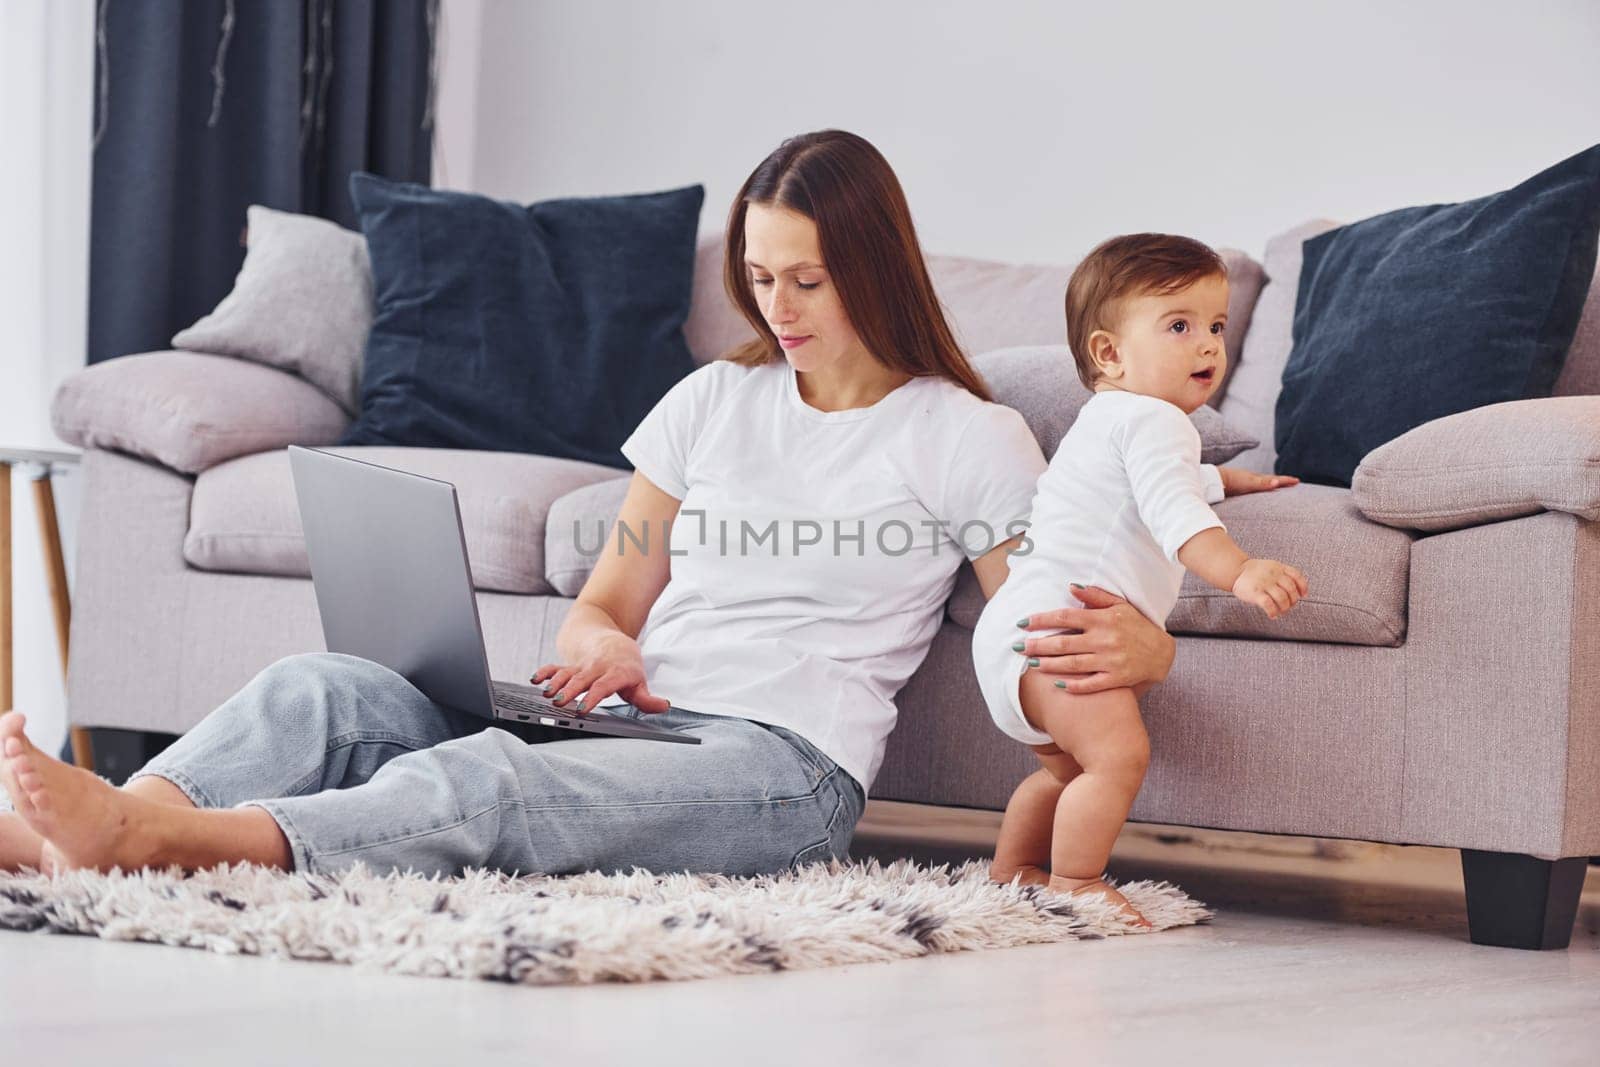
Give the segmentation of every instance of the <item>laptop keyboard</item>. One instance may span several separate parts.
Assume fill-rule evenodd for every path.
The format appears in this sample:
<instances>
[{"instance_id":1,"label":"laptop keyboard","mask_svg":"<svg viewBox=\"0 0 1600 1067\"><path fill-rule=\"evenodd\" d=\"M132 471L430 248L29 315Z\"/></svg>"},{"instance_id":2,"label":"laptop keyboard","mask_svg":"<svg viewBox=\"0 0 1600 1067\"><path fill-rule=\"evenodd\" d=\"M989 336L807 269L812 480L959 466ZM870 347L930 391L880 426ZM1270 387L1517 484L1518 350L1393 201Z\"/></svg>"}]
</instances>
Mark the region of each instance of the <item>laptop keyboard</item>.
<instances>
[{"instance_id":1,"label":"laptop keyboard","mask_svg":"<svg viewBox=\"0 0 1600 1067\"><path fill-rule=\"evenodd\" d=\"M565 709L538 694L506 683L492 682L491 689L496 708L508 718L537 723L542 719L545 726L558 726L563 735L576 736L572 731L586 731L592 736L618 735L655 738L699 745L700 739L665 726L655 726L637 722L626 722L633 716L626 714L629 705L608 706L609 715L597 708L593 718L605 721L591 721L590 716Z\"/></svg>"},{"instance_id":2,"label":"laptop keyboard","mask_svg":"<svg viewBox=\"0 0 1600 1067\"><path fill-rule=\"evenodd\" d=\"M570 718L572 713L547 699L529 696L496 683L492 685L493 696L496 705L507 710L520 711L538 715Z\"/></svg>"}]
</instances>

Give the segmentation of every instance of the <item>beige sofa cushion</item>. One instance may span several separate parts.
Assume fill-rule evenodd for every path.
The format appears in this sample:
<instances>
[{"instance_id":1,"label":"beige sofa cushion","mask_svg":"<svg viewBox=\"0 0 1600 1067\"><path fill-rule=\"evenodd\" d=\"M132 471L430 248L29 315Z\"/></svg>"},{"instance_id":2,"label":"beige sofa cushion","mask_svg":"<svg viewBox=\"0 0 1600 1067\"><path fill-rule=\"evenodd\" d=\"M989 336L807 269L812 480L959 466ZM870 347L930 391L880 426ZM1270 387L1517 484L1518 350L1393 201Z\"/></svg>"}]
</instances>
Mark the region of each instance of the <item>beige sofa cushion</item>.
<instances>
[{"instance_id":1,"label":"beige sofa cushion","mask_svg":"<svg viewBox=\"0 0 1600 1067\"><path fill-rule=\"evenodd\" d=\"M1271 558L1295 565L1307 574L1309 595L1278 621L1190 574L1185 576L1179 599L1166 625L1170 633L1389 646L1401 645L1405 634L1411 536L1366 520L1355 508L1348 489L1304 484L1292 488L1231 498L1214 506L1236 543L1254 556ZM975 625L985 602L970 567L965 567L947 612L952 620L970 629Z\"/></svg>"},{"instance_id":2,"label":"beige sofa cushion","mask_svg":"<svg viewBox=\"0 0 1600 1067\"><path fill-rule=\"evenodd\" d=\"M1065 343L1066 331L1064 301L1066 286L1075 265L1015 265L961 257L930 256L929 268L937 293L949 313L958 336L970 355L1010 346ZM1224 339L1228 351L1236 354L1245 337L1264 278L1262 267L1244 252L1219 248L1230 281L1229 320ZM1231 377L1231 366L1212 402L1224 396Z\"/></svg>"},{"instance_id":3,"label":"beige sofa cushion","mask_svg":"<svg viewBox=\"0 0 1600 1067\"><path fill-rule=\"evenodd\" d=\"M526 594L550 593L544 574L545 521L551 502L578 487L618 476L617 469L578 461L524 454L395 447L338 447L329 451L451 482L456 486L475 589ZM196 482L191 503L189 528L184 540L184 556L190 565L204 570L305 577L310 574L286 450L279 450L234 460L204 472Z\"/></svg>"},{"instance_id":4,"label":"beige sofa cushion","mask_svg":"<svg viewBox=\"0 0 1600 1067\"><path fill-rule=\"evenodd\" d=\"M929 274L959 339L969 356L993 349L1021 345L1065 343L1064 293L1074 265L1016 265L964 257L928 256ZM684 331L694 359L702 364L725 355L733 347L753 337L751 329L726 298L722 281L723 251L721 234L702 237L698 247L690 313ZM1265 275L1262 266L1242 251L1218 249L1228 270L1230 283L1229 320L1225 338L1229 353L1240 352ZM1219 402L1229 385L1226 377L1213 402Z\"/></svg>"},{"instance_id":5,"label":"beige sofa cushion","mask_svg":"<svg viewBox=\"0 0 1600 1067\"><path fill-rule=\"evenodd\" d=\"M98 363L68 378L55 393L51 415L53 428L63 440L86 449L117 451L148 459L179 472L194 474L232 458L292 444L315 446L336 442L350 418L325 392L301 378L271 367L218 355L163 351L121 357Z\"/></svg>"},{"instance_id":6,"label":"beige sofa cushion","mask_svg":"<svg viewBox=\"0 0 1600 1067\"><path fill-rule=\"evenodd\" d=\"M1046 457L1052 457L1084 405L1094 395L1079 379L1070 350L1065 344L1021 346L995 350L973 357L973 366L985 380L996 401L1021 413ZM1204 405L1189 415L1201 438L1201 462L1221 465L1260 442L1229 425L1212 406Z\"/></svg>"},{"instance_id":7,"label":"beige sofa cushion","mask_svg":"<svg viewBox=\"0 0 1600 1067\"><path fill-rule=\"evenodd\" d=\"M561 596L576 596L598 562L600 553L616 548L610 534L632 479L625 476L581 487L559 498L551 506L546 527L545 554L545 573L549 586Z\"/></svg>"},{"instance_id":8,"label":"beige sofa cushion","mask_svg":"<svg viewBox=\"0 0 1600 1067\"><path fill-rule=\"evenodd\" d=\"M1569 512L1591 521L1600 519L1600 396L1569 396L1522 400L1485 406L1428 422L1369 452L1355 472L1351 489L1355 504L1370 520L1399 528L1432 532L1456 529L1549 510Z\"/></svg>"}]
</instances>

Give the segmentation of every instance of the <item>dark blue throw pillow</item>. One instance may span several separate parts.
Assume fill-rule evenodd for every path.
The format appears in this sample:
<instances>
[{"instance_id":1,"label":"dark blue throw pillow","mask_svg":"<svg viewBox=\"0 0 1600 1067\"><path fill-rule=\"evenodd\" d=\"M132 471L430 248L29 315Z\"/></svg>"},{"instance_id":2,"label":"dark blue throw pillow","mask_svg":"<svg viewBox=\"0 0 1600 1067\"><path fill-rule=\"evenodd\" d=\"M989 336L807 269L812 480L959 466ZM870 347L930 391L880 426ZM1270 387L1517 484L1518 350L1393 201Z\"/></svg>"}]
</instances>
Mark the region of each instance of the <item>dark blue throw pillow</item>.
<instances>
[{"instance_id":1,"label":"dark blue throw pillow","mask_svg":"<svg viewBox=\"0 0 1600 1067\"><path fill-rule=\"evenodd\" d=\"M1574 335L1595 268L1600 227L1600 148L1599 144L1504 192L1459 204L1417 207L1386 213L1306 240L1293 324L1293 342L1275 412L1276 471L1319 483L1346 486L1366 453L1429 420L1490 404L1550 395Z\"/></svg>"},{"instance_id":2,"label":"dark blue throw pillow","mask_svg":"<svg viewBox=\"0 0 1600 1067\"><path fill-rule=\"evenodd\" d=\"M682 330L689 308L702 186L636 196L551 200L527 206L355 173L349 185L371 258L376 312L365 354L360 413L340 444L402 445L526 452L628 467L619 447L653 405L694 366Z\"/></svg>"}]
</instances>

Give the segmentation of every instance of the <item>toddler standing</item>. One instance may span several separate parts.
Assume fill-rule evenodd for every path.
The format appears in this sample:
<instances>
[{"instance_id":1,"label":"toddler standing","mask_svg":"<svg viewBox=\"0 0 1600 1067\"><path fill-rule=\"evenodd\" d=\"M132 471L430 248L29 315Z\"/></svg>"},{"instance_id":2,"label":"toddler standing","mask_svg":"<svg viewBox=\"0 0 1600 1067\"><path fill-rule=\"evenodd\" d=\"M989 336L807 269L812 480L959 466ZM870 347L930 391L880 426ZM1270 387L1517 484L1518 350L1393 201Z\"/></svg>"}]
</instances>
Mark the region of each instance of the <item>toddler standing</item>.
<instances>
[{"instance_id":1,"label":"toddler standing","mask_svg":"<svg viewBox=\"0 0 1600 1067\"><path fill-rule=\"evenodd\" d=\"M1295 566L1249 556L1233 542L1208 504L1198 434L1188 416L1210 398L1224 374L1228 284L1224 264L1212 249L1188 238L1137 233L1101 243L1074 271L1066 295L1068 339L1081 380L1092 392L1037 484L1031 515L1031 551L1011 555L1009 576L987 605L974 632L973 653L979 684L992 719L1005 734L1033 748L1042 767L1017 787L1005 812L991 875L998 882L1020 879L1066 893L1107 895L1133 923L1148 926L1142 915L1102 880L1106 861L1143 780L1150 749L1137 701L1144 687L1077 695L1024 659L1018 629L1030 615L1055 609L1069 585L1095 585L1125 598L1151 620L1163 626L1177 598L1185 569L1278 619L1307 593L1306 578Z\"/></svg>"}]
</instances>

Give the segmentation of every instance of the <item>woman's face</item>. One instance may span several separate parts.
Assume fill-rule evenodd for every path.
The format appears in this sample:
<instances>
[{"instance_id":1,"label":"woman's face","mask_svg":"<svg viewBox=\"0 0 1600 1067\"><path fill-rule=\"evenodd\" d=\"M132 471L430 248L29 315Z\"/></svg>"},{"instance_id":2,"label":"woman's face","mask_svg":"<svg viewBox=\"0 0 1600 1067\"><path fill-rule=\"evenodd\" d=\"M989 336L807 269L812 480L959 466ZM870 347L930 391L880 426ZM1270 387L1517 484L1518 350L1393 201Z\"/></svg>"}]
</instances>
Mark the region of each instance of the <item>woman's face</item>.
<instances>
[{"instance_id":1,"label":"woman's face","mask_svg":"<svg viewBox=\"0 0 1600 1067\"><path fill-rule=\"evenodd\" d=\"M817 227L810 218L780 206L750 203L745 216L745 266L755 300L790 364L800 373L832 367L868 355L849 318L821 257Z\"/></svg>"}]
</instances>

